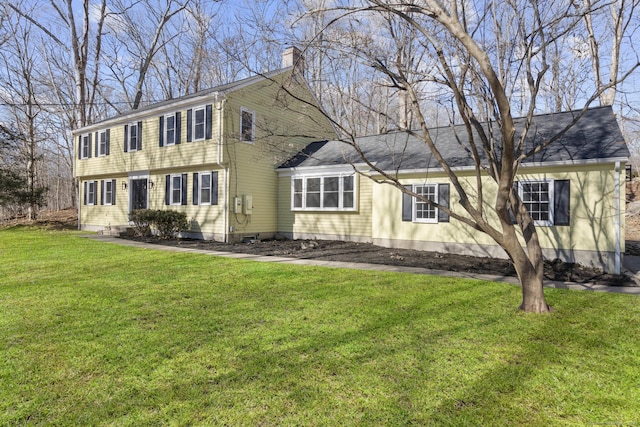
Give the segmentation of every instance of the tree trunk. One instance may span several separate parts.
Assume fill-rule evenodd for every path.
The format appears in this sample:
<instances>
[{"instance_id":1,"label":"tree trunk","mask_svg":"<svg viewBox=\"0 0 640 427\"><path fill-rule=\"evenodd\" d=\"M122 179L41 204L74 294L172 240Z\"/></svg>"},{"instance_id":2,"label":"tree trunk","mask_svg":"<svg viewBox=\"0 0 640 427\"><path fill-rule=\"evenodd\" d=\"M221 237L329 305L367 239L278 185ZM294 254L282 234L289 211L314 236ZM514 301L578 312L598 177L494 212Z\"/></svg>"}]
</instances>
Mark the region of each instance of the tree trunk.
<instances>
[{"instance_id":1,"label":"tree trunk","mask_svg":"<svg viewBox=\"0 0 640 427\"><path fill-rule=\"evenodd\" d=\"M551 311L551 309L545 299L543 287L543 279L542 274L538 274L532 269L528 268L522 273L517 273L522 287L522 302L520 306L520 309L526 312L539 313L545 313Z\"/></svg>"}]
</instances>

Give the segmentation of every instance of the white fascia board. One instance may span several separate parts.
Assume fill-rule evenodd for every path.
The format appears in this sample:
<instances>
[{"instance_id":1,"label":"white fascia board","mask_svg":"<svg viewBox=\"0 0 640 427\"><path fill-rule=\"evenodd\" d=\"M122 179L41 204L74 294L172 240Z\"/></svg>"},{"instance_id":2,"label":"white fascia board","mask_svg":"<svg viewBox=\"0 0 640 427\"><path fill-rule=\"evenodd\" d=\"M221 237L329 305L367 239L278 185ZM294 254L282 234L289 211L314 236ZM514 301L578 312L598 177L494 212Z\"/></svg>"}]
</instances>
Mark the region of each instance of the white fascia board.
<instances>
[{"instance_id":1,"label":"white fascia board","mask_svg":"<svg viewBox=\"0 0 640 427\"><path fill-rule=\"evenodd\" d=\"M535 162L523 163L519 166L519 170L545 167L578 166L585 166L601 164L614 164L617 162L625 163L630 160L626 157L618 157L614 158L593 159L583 160L558 161L540 162ZM444 172L443 167L436 167L432 168L407 169L383 171L385 174L394 175L433 173ZM473 166L464 166L462 167L452 167L451 170L455 172L472 172L477 169ZM377 175L381 175L378 171L369 170L369 175L373 176ZM482 171L488 170L483 166Z\"/></svg>"},{"instance_id":2,"label":"white fascia board","mask_svg":"<svg viewBox=\"0 0 640 427\"><path fill-rule=\"evenodd\" d=\"M302 175L306 176L317 175L319 176L324 175L341 173L341 174L353 172L365 172L370 168L365 164L344 164L340 165L333 165L315 166L297 167L282 169L276 169L277 174L284 177L289 176Z\"/></svg>"},{"instance_id":3,"label":"white fascia board","mask_svg":"<svg viewBox=\"0 0 640 427\"><path fill-rule=\"evenodd\" d=\"M75 135L83 134L98 130L107 128L114 125L124 124L149 118L170 111L175 111L187 106L196 106L201 105L207 102L218 103L220 96L220 92L213 92L201 95L182 100L177 100L171 103L163 103L159 106L146 109L142 111L134 110L128 113L109 119L74 130L72 134Z\"/></svg>"},{"instance_id":4,"label":"white fascia board","mask_svg":"<svg viewBox=\"0 0 640 427\"><path fill-rule=\"evenodd\" d=\"M245 81L234 86L232 82L227 90L223 88L230 85L223 85L219 86L220 90L203 93L199 95L187 95L183 98L178 98L174 102L160 101L157 106L151 106L142 110L134 110L125 114L77 129L73 133L73 135L83 134L108 127L112 125L141 120L154 116L164 112L175 111L177 108L182 109L188 106L197 106L209 102L217 103L225 97L225 95L250 86L262 81L270 79L280 74L284 74L293 68L289 67L254 76L244 79Z\"/></svg>"}]
</instances>

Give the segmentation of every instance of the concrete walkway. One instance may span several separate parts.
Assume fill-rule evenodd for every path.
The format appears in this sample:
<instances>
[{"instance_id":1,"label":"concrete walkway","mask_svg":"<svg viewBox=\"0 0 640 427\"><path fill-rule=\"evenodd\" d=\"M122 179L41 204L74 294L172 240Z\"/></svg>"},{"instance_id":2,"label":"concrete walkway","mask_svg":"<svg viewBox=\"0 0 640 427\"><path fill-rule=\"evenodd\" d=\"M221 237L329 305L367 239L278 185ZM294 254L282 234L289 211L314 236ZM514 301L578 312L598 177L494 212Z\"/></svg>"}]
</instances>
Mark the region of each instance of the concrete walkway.
<instances>
[{"instance_id":1,"label":"concrete walkway","mask_svg":"<svg viewBox=\"0 0 640 427\"><path fill-rule=\"evenodd\" d=\"M411 267L394 266L377 264L357 263L294 258L271 256L264 256L249 254L167 246L123 239L110 236L94 234L89 234L80 236L103 242L148 249L178 252L193 253L264 262L269 262L337 268L345 268L361 270L369 270L391 272L401 272L449 277L474 279L515 284L520 284L516 277L509 276L489 275ZM545 281L545 287L578 290L593 291L640 295L640 287L613 287L594 284L551 281ZM629 270L627 274L633 275L636 282L640 283L640 257L625 257L624 267Z\"/></svg>"}]
</instances>

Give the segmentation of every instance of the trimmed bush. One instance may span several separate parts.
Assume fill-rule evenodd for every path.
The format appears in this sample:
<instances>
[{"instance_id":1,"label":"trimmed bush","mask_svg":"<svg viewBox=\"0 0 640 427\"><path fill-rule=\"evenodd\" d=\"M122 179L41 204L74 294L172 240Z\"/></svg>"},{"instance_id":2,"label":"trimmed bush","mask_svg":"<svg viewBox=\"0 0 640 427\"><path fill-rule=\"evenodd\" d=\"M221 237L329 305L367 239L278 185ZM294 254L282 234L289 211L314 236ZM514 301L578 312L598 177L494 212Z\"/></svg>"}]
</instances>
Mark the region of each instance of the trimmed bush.
<instances>
[{"instance_id":1,"label":"trimmed bush","mask_svg":"<svg viewBox=\"0 0 640 427\"><path fill-rule=\"evenodd\" d=\"M188 230L188 223L185 213L167 210L152 210L144 209L142 210L135 210L130 213L129 219L133 224L134 233L138 236L146 237L151 235L152 230L156 232L159 237L163 239L167 239L174 238L178 232Z\"/></svg>"},{"instance_id":2,"label":"trimmed bush","mask_svg":"<svg viewBox=\"0 0 640 427\"><path fill-rule=\"evenodd\" d=\"M180 232L188 229L188 225L187 218L185 213L167 210L156 210L152 224L157 232L159 237L163 239L168 239L173 238Z\"/></svg>"},{"instance_id":3,"label":"trimmed bush","mask_svg":"<svg viewBox=\"0 0 640 427\"><path fill-rule=\"evenodd\" d=\"M133 223L133 229L136 236L147 237L151 235L151 226L154 220L155 211L150 210L146 209L142 209L138 210L133 210L129 215L129 221Z\"/></svg>"}]
</instances>

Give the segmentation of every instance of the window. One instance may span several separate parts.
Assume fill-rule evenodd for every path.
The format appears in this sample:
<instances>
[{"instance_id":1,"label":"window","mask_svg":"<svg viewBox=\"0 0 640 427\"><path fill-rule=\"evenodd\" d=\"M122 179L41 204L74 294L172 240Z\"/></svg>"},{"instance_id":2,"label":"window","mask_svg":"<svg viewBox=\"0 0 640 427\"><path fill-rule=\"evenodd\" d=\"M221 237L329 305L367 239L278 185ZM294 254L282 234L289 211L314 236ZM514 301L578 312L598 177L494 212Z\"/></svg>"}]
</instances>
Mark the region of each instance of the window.
<instances>
[{"instance_id":1,"label":"window","mask_svg":"<svg viewBox=\"0 0 640 427\"><path fill-rule=\"evenodd\" d=\"M133 151L138 151L142 149L142 122L135 123L131 123L124 126L124 152Z\"/></svg>"},{"instance_id":2,"label":"window","mask_svg":"<svg viewBox=\"0 0 640 427\"><path fill-rule=\"evenodd\" d=\"M201 140L205 138L205 108L194 109L194 113L193 130L194 140Z\"/></svg>"},{"instance_id":3,"label":"window","mask_svg":"<svg viewBox=\"0 0 640 427\"><path fill-rule=\"evenodd\" d=\"M181 134L181 112L177 112L174 114L168 114L159 117L159 145L160 147L180 144Z\"/></svg>"},{"instance_id":4,"label":"window","mask_svg":"<svg viewBox=\"0 0 640 427\"><path fill-rule=\"evenodd\" d=\"M176 117L173 115L166 115L164 121L165 125L164 134L164 141L165 145L174 145L176 141Z\"/></svg>"},{"instance_id":5,"label":"window","mask_svg":"<svg viewBox=\"0 0 640 427\"><path fill-rule=\"evenodd\" d=\"M218 171L214 171L212 172L202 172L193 174L193 204L196 205L200 204L203 205L218 205Z\"/></svg>"},{"instance_id":6,"label":"window","mask_svg":"<svg viewBox=\"0 0 640 427\"><path fill-rule=\"evenodd\" d=\"M116 180L101 180L102 193L102 197L101 204L106 205L115 205L115 198Z\"/></svg>"},{"instance_id":7,"label":"window","mask_svg":"<svg viewBox=\"0 0 640 427\"><path fill-rule=\"evenodd\" d=\"M84 181L84 205L96 205L96 197L97 181Z\"/></svg>"},{"instance_id":8,"label":"window","mask_svg":"<svg viewBox=\"0 0 640 427\"><path fill-rule=\"evenodd\" d=\"M171 176L171 200L170 204L180 204L182 197L182 179L181 175Z\"/></svg>"},{"instance_id":9,"label":"window","mask_svg":"<svg viewBox=\"0 0 640 427\"><path fill-rule=\"evenodd\" d=\"M518 183L519 197L534 221L534 225L539 226L549 226L554 224L554 185L553 181L522 181Z\"/></svg>"},{"instance_id":10,"label":"window","mask_svg":"<svg viewBox=\"0 0 640 427\"><path fill-rule=\"evenodd\" d=\"M402 221L421 223L432 223L449 222L449 214L442 209L439 209L426 201L427 199L434 202L441 206L449 208L449 197L450 184L446 183L433 183L431 184L424 184L404 185L406 192L402 192ZM409 192L417 194L420 198L412 196Z\"/></svg>"},{"instance_id":11,"label":"window","mask_svg":"<svg viewBox=\"0 0 640 427\"><path fill-rule=\"evenodd\" d=\"M416 198L414 198L414 213L413 217L416 222L437 222L437 208L429 203L424 200L431 200L432 201L438 203L437 192L437 184L431 184L427 185L414 185L414 192L423 198L423 200Z\"/></svg>"},{"instance_id":12,"label":"window","mask_svg":"<svg viewBox=\"0 0 640 427\"><path fill-rule=\"evenodd\" d=\"M79 158L82 159L86 159L91 157L91 134L84 134L86 135L81 135L79 138Z\"/></svg>"},{"instance_id":13,"label":"window","mask_svg":"<svg viewBox=\"0 0 640 427\"><path fill-rule=\"evenodd\" d=\"M292 210L355 210L355 180L353 175L344 176L338 175L336 176L312 177L294 177L292 180Z\"/></svg>"},{"instance_id":14,"label":"window","mask_svg":"<svg viewBox=\"0 0 640 427\"><path fill-rule=\"evenodd\" d=\"M208 105L187 110L187 129L186 134L187 142L191 142L200 140L211 139L212 137L212 104L208 104ZM176 124L179 131L179 119Z\"/></svg>"},{"instance_id":15,"label":"window","mask_svg":"<svg viewBox=\"0 0 640 427\"><path fill-rule=\"evenodd\" d=\"M109 154L109 130L104 130L106 131L101 131L96 133L97 155L100 156L105 156Z\"/></svg>"},{"instance_id":16,"label":"window","mask_svg":"<svg viewBox=\"0 0 640 427\"><path fill-rule=\"evenodd\" d=\"M241 107L240 112L240 137L241 141L248 142L253 142L254 138L254 126L255 112L246 109Z\"/></svg>"},{"instance_id":17,"label":"window","mask_svg":"<svg viewBox=\"0 0 640 427\"><path fill-rule=\"evenodd\" d=\"M166 175L165 204L168 205L187 205L187 174L173 174L171 175Z\"/></svg>"}]
</instances>

